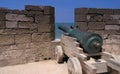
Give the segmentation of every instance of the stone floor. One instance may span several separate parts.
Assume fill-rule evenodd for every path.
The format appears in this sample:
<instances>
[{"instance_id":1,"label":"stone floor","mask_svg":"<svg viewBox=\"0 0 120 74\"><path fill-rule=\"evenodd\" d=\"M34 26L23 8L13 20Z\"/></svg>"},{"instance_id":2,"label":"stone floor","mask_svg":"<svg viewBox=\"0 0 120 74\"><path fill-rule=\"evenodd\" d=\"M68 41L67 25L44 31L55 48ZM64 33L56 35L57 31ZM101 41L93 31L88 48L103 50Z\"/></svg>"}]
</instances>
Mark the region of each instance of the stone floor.
<instances>
[{"instance_id":1,"label":"stone floor","mask_svg":"<svg viewBox=\"0 0 120 74\"><path fill-rule=\"evenodd\" d=\"M55 60L51 60L49 61L36 62L32 63L19 65L12 66L2 67L0 69L0 74L68 74L67 68L67 64L66 63L62 64L57 64Z\"/></svg>"}]
</instances>

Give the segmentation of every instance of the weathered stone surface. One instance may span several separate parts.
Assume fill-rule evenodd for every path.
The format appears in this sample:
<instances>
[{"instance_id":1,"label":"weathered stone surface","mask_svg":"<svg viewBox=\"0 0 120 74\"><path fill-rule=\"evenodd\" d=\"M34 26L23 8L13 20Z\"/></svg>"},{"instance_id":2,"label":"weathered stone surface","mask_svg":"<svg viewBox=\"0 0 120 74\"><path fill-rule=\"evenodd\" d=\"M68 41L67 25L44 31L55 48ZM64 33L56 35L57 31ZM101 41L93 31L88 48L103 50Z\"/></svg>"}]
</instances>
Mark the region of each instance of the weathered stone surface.
<instances>
[{"instance_id":1,"label":"weathered stone surface","mask_svg":"<svg viewBox=\"0 0 120 74\"><path fill-rule=\"evenodd\" d=\"M6 21L6 28L17 28L17 22L15 21Z\"/></svg>"},{"instance_id":2,"label":"weathered stone surface","mask_svg":"<svg viewBox=\"0 0 120 74\"><path fill-rule=\"evenodd\" d=\"M9 65L8 64L8 60L4 59L2 60L0 60L0 65L1 67Z\"/></svg>"},{"instance_id":3,"label":"weathered stone surface","mask_svg":"<svg viewBox=\"0 0 120 74\"><path fill-rule=\"evenodd\" d=\"M0 13L5 13L9 12L9 9L5 7L1 7L3 8L0 8Z\"/></svg>"},{"instance_id":4,"label":"weathered stone surface","mask_svg":"<svg viewBox=\"0 0 120 74\"><path fill-rule=\"evenodd\" d=\"M115 34L111 35L110 34L109 38L114 39L120 39L120 35L113 35Z\"/></svg>"},{"instance_id":5,"label":"weathered stone surface","mask_svg":"<svg viewBox=\"0 0 120 74\"><path fill-rule=\"evenodd\" d=\"M25 15L17 14L8 13L7 15L6 13L6 20L15 21L33 21L33 18L31 17L26 17Z\"/></svg>"},{"instance_id":6,"label":"weathered stone surface","mask_svg":"<svg viewBox=\"0 0 120 74\"><path fill-rule=\"evenodd\" d=\"M109 9L101 9L97 8L99 9L91 8L89 9L89 13L93 13L106 14L113 14L113 10Z\"/></svg>"},{"instance_id":7,"label":"weathered stone surface","mask_svg":"<svg viewBox=\"0 0 120 74\"><path fill-rule=\"evenodd\" d=\"M7 45L14 44L14 36L12 35L0 35L0 45Z\"/></svg>"},{"instance_id":8,"label":"weathered stone surface","mask_svg":"<svg viewBox=\"0 0 120 74\"><path fill-rule=\"evenodd\" d=\"M25 10L21 10L15 9L13 10L9 10L9 13L14 14L27 14L29 12Z\"/></svg>"},{"instance_id":9,"label":"weathered stone surface","mask_svg":"<svg viewBox=\"0 0 120 74\"><path fill-rule=\"evenodd\" d=\"M31 33L29 29L0 29L0 34L22 34Z\"/></svg>"},{"instance_id":10,"label":"weathered stone surface","mask_svg":"<svg viewBox=\"0 0 120 74\"><path fill-rule=\"evenodd\" d=\"M32 62L36 62L41 60L45 60L54 59L54 50L55 44L52 44L51 41L54 40L54 27L55 29L54 22L54 7L48 6L35 6L28 5L25 9L27 10L8 10L10 9L4 10L4 9L2 10L0 9L0 45L0 66L14 65L19 64L27 63Z\"/></svg>"},{"instance_id":11,"label":"weathered stone surface","mask_svg":"<svg viewBox=\"0 0 120 74\"><path fill-rule=\"evenodd\" d=\"M11 50L3 52L0 54L0 60L5 59L9 60L15 58L20 58L18 57L22 56L22 54L24 50Z\"/></svg>"},{"instance_id":12,"label":"weathered stone surface","mask_svg":"<svg viewBox=\"0 0 120 74\"><path fill-rule=\"evenodd\" d=\"M118 25L105 25L105 30L120 30L120 26Z\"/></svg>"},{"instance_id":13,"label":"weathered stone surface","mask_svg":"<svg viewBox=\"0 0 120 74\"><path fill-rule=\"evenodd\" d=\"M38 34L40 33L35 33L33 34L32 35L32 40L33 42L37 42L50 41L54 40L54 35L53 37L52 33L44 33Z\"/></svg>"},{"instance_id":14,"label":"weathered stone surface","mask_svg":"<svg viewBox=\"0 0 120 74\"><path fill-rule=\"evenodd\" d=\"M25 28L36 29L37 28L37 24L36 23L28 22L18 22L18 27L21 28Z\"/></svg>"},{"instance_id":15,"label":"weathered stone surface","mask_svg":"<svg viewBox=\"0 0 120 74\"><path fill-rule=\"evenodd\" d=\"M120 39L106 39L105 42L105 44L120 44Z\"/></svg>"},{"instance_id":16,"label":"weathered stone surface","mask_svg":"<svg viewBox=\"0 0 120 74\"><path fill-rule=\"evenodd\" d=\"M87 21L91 21L94 22L92 21L97 22L102 22L103 20L103 15L99 14L89 14L85 17L87 17Z\"/></svg>"},{"instance_id":17,"label":"weathered stone surface","mask_svg":"<svg viewBox=\"0 0 120 74\"><path fill-rule=\"evenodd\" d=\"M120 9L115 9L113 10L115 15L119 15L120 13Z\"/></svg>"},{"instance_id":18,"label":"weathered stone surface","mask_svg":"<svg viewBox=\"0 0 120 74\"><path fill-rule=\"evenodd\" d=\"M108 25L113 25L120 24L120 20L109 20L104 22Z\"/></svg>"},{"instance_id":19,"label":"weathered stone surface","mask_svg":"<svg viewBox=\"0 0 120 74\"><path fill-rule=\"evenodd\" d=\"M77 22L86 21L87 20L87 16L85 15L75 15L75 21Z\"/></svg>"},{"instance_id":20,"label":"weathered stone surface","mask_svg":"<svg viewBox=\"0 0 120 74\"><path fill-rule=\"evenodd\" d=\"M119 43L118 45L114 44L104 44L103 47L105 50L106 51L112 54L114 54L119 55L120 53L120 52L118 52L120 47Z\"/></svg>"},{"instance_id":21,"label":"weathered stone surface","mask_svg":"<svg viewBox=\"0 0 120 74\"><path fill-rule=\"evenodd\" d=\"M52 32L50 33L42 33L41 38L42 41L49 41L47 42L54 40L54 36L52 36Z\"/></svg>"},{"instance_id":22,"label":"weathered stone surface","mask_svg":"<svg viewBox=\"0 0 120 74\"><path fill-rule=\"evenodd\" d=\"M35 16L35 22L38 23L47 24L52 22L54 21L50 21L55 18L51 16L46 15L48 16L43 16L40 14L39 14Z\"/></svg>"},{"instance_id":23,"label":"weathered stone surface","mask_svg":"<svg viewBox=\"0 0 120 74\"><path fill-rule=\"evenodd\" d=\"M43 7L44 9L44 14L47 15L45 14L49 15L47 14L51 15L54 15L54 7L49 6L45 6Z\"/></svg>"},{"instance_id":24,"label":"weathered stone surface","mask_svg":"<svg viewBox=\"0 0 120 74\"><path fill-rule=\"evenodd\" d=\"M51 32L52 28L53 27L49 24L41 24L39 25L38 26L38 31L39 33L44 32Z\"/></svg>"},{"instance_id":25,"label":"weathered stone surface","mask_svg":"<svg viewBox=\"0 0 120 74\"><path fill-rule=\"evenodd\" d=\"M40 42L45 41L52 41L54 36L53 37L51 33L43 33L37 34L39 33L34 33L32 36L32 41L34 42L38 42L42 41Z\"/></svg>"},{"instance_id":26,"label":"weathered stone surface","mask_svg":"<svg viewBox=\"0 0 120 74\"><path fill-rule=\"evenodd\" d=\"M89 10L89 8L75 8L75 14L87 14Z\"/></svg>"},{"instance_id":27,"label":"weathered stone surface","mask_svg":"<svg viewBox=\"0 0 120 74\"><path fill-rule=\"evenodd\" d=\"M88 22L88 28L91 29L100 30L101 28L101 30L105 29L105 23L103 22Z\"/></svg>"},{"instance_id":28,"label":"weathered stone surface","mask_svg":"<svg viewBox=\"0 0 120 74\"><path fill-rule=\"evenodd\" d=\"M44 15L43 12L39 11L28 11L26 15L25 13L26 16L31 17L35 17L35 15Z\"/></svg>"},{"instance_id":29,"label":"weathered stone surface","mask_svg":"<svg viewBox=\"0 0 120 74\"><path fill-rule=\"evenodd\" d=\"M37 42L41 41L41 34L35 33L33 33L32 36L32 40L33 42Z\"/></svg>"},{"instance_id":30,"label":"weathered stone surface","mask_svg":"<svg viewBox=\"0 0 120 74\"><path fill-rule=\"evenodd\" d=\"M20 44L16 44L15 47L16 48L20 50L26 49L30 49L30 43L24 43ZM14 48L14 47L13 46L13 48Z\"/></svg>"},{"instance_id":31,"label":"weathered stone surface","mask_svg":"<svg viewBox=\"0 0 120 74\"><path fill-rule=\"evenodd\" d=\"M0 21L0 28L5 28L5 21Z\"/></svg>"},{"instance_id":32,"label":"weathered stone surface","mask_svg":"<svg viewBox=\"0 0 120 74\"><path fill-rule=\"evenodd\" d=\"M105 14L104 17L104 21L108 21L113 20L113 17L108 14Z\"/></svg>"},{"instance_id":33,"label":"weathered stone surface","mask_svg":"<svg viewBox=\"0 0 120 74\"><path fill-rule=\"evenodd\" d=\"M89 30L87 31L97 33L102 35L107 34L111 35L114 34L112 35L116 34L120 34L120 32L119 32L115 30Z\"/></svg>"},{"instance_id":34,"label":"weathered stone surface","mask_svg":"<svg viewBox=\"0 0 120 74\"><path fill-rule=\"evenodd\" d=\"M5 13L0 13L0 21L4 21L5 19Z\"/></svg>"},{"instance_id":35,"label":"weathered stone surface","mask_svg":"<svg viewBox=\"0 0 120 74\"><path fill-rule=\"evenodd\" d=\"M75 25L78 26L79 29L85 31L88 29L87 22L76 22Z\"/></svg>"},{"instance_id":36,"label":"weathered stone surface","mask_svg":"<svg viewBox=\"0 0 120 74\"><path fill-rule=\"evenodd\" d=\"M25 5L25 10L31 11L29 10L34 11L43 11L43 6L37 6L29 5Z\"/></svg>"},{"instance_id":37,"label":"weathered stone surface","mask_svg":"<svg viewBox=\"0 0 120 74\"><path fill-rule=\"evenodd\" d=\"M18 43L30 43L31 41L31 35L29 34L18 34L20 35L15 35L15 42Z\"/></svg>"},{"instance_id":38,"label":"weathered stone surface","mask_svg":"<svg viewBox=\"0 0 120 74\"><path fill-rule=\"evenodd\" d=\"M91 8L76 8L75 10L75 14L84 14L93 13L106 14L113 14L113 10L109 9L103 9Z\"/></svg>"},{"instance_id":39,"label":"weathered stone surface","mask_svg":"<svg viewBox=\"0 0 120 74\"><path fill-rule=\"evenodd\" d=\"M114 19L120 20L120 15L109 15Z\"/></svg>"}]
</instances>

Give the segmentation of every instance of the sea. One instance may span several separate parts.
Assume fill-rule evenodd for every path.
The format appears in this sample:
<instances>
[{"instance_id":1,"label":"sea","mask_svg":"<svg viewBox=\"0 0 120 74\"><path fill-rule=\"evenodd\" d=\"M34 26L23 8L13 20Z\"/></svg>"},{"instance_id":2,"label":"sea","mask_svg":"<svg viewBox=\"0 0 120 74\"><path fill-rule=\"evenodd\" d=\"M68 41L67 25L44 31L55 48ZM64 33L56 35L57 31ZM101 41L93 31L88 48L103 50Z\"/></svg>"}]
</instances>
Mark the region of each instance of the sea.
<instances>
[{"instance_id":1,"label":"sea","mask_svg":"<svg viewBox=\"0 0 120 74\"><path fill-rule=\"evenodd\" d=\"M69 27L74 25L74 23L55 23L55 40L59 40L61 37L61 36L64 32L58 29L58 25L64 25Z\"/></svg>"}]
</instances>

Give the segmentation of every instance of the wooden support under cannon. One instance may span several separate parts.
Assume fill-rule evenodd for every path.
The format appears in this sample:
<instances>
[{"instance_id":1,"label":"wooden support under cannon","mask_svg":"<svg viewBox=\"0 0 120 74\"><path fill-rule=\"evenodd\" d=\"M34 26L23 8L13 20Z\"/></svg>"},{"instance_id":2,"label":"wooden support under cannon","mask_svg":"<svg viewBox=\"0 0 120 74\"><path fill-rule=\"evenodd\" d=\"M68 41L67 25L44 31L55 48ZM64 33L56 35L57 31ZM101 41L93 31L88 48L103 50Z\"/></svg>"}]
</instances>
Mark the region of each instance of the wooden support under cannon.
<instances>
[{"instance_id":1,"label":"wooden support under cannon","mask_svg":"<svg viewBox=\"0 0 120 74\"><path fill-rule=\"evenodd\" d=\"M69 74L99 74L103 73L108 74L120 74L120 63L115 60L112 56L112 55L106 52L101 52L97 54L88 54L84 53L82 48L80 48L80 44L77 42L75 38L69 36L63 35L61 39L61 44L60 46L56 46L56 47L55 51L56 49L57 60L59 63L63 62L63 58L67 56L69 58L67 62L68 66L68 70ZM93 58L93 56L98 56L98 55L102 57L98 59Z\"/></svg>"}]
</instances>

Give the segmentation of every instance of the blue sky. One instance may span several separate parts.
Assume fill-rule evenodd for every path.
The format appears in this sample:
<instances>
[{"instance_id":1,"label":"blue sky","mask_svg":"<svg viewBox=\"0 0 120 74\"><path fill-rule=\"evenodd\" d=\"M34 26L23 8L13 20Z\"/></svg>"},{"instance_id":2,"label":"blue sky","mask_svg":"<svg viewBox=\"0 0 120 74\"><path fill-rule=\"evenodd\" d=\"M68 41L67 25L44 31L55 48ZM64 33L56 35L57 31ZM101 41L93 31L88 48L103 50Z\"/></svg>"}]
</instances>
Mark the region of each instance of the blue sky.
<instances>
[{"instance_id":1,"label":"blue sky","mask_svg":"<svg viewBox=\"0 0 120 74\"><path fill-rule=\"evenodd\" d=\"M10 9L24 9L24 5L50 5L54 7L55 7L55 18L56 22L74 22L74 8L84 7L95 8L114 8L119 9L120 7L120 0L0 0L0 7L6 7Z\"/></svg>"}]
</instances>

